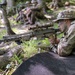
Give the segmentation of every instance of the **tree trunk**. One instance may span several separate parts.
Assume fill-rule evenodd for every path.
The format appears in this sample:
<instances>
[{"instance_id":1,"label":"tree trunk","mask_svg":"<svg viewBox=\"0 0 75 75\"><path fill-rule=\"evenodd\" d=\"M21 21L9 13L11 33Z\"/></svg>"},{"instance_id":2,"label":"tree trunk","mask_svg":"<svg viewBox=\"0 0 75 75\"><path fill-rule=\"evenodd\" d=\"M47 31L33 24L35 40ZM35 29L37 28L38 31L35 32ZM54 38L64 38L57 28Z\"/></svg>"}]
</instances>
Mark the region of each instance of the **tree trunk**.
<instances>
[{"instance_id":1,"label":"tree trunk","mask_svg":"<svg viewBox=\"0 0 75 75\"><path fill-rule=\"evenodd\" d=\"M52 2L50 6L50 8L57 9L61 6L63 6L63 5L62 1L64 0L52 0Z\"/></svg>"},{"instance_id":2,"label":"tree trunk","mask_svg":"<svg viewBox=\"0 0 75 75\"><path fill-rule=\"evenodd\" d=\"M37 0L38 4L42 6L43 7L43 11L45 14L48 9L49 11L49 9L46 4L44 0Z\"/></svg>"},{"instance_id":3,"label":"tree trunk","mask_svg":"<svg viewBox=\"0 0 75 75\"><path fill-rule=\"evenodd\" d=\"M15 32L12 31L9 20L8 21L6 10L3 8L1 8L1 9L3 13L3 17L5 24L8 36L9 35L15 35ZM17 44L21 44L23 42L21 40L17 40L15 41Z\"/></svg>"},{"instance_id":4,"label":"tree trunk","mask_svg":"<svg viewBox=\"0 0 75 75\"><path fill-rule=\"evenodd\" d=\"M3 14L2 14L5 24L7 32L8 35L12 35L15 34L12 30L10 24L9 19L8 21L6 10L3 8L1 8Z\"/></svg>"},{"instance_id":5,"label":"tree trunk","mask_svg":"<svg viewBox=\"0 0 75 75\"><path fill-rule=\"evenodd\" d=\"M13 8L15 5L15 0L7 0L7 14L11 13L10 12L14 13L13 9L15 8Z\"/></svg>"}]
</instances>

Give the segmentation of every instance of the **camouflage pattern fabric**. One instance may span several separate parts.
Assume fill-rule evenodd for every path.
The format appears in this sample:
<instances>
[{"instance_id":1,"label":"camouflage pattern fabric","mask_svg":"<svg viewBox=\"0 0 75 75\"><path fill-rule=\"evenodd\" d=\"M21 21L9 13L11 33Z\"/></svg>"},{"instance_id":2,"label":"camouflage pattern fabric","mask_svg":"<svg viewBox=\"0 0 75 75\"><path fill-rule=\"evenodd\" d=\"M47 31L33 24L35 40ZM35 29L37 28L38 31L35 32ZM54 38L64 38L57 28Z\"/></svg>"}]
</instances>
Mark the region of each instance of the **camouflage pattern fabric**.
<instances>
[{"instance_id":1,"label":"camouflage pattern fabric","mask_svg":"<svg viewBox=\"0 0 75 75\"><path fill-rule=\"evenodd\" d=\"M59 44L58 45L57 53L62 56L65 56L71 54L71 53L73 49L74 47L75 49L75 21L74 21L70 23L72 24L71 25L68 30L64 38L61 39Z\"/></svg>"},{"instance_id":2,"label":"camouflage pattern fabric","mask_svg":"<svg viewBox=\"0 0 75 75\"><path fill-rule=\"evenodd\" d=\"M75 11L71 9L67 9L69 10L65 10L59 13L56 20L53 21L55 22L59 22L60 20L67 19L75 19Z\"/></svg>"}]
</instances>

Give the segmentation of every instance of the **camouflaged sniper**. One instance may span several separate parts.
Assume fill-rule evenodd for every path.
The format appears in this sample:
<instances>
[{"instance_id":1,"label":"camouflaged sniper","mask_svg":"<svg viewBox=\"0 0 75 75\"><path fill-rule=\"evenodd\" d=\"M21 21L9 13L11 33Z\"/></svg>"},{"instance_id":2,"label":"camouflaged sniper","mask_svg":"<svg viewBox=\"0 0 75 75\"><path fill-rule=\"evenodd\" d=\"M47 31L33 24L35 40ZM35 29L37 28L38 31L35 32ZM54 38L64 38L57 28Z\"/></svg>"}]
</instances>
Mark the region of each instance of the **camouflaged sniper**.
<instances>
[{"instance_id":1,"label":"camouflaged sniper","mask_svg":"<svg viewBox=\"0 0 75 75\"><path fill-rule=\"evenodd\" d=\"M66 56L71 54L75 49L75 11L73 10L65 10L63 11L58 14L56 21L55 19L55 23L56 22L60 21L59 22L61 21L59 20L70 19L68 20L73 19L71 22L70 26L67 31L66 34L60 41L57 48L57 53L62 56Z\"/></svg>"}]
</instances>

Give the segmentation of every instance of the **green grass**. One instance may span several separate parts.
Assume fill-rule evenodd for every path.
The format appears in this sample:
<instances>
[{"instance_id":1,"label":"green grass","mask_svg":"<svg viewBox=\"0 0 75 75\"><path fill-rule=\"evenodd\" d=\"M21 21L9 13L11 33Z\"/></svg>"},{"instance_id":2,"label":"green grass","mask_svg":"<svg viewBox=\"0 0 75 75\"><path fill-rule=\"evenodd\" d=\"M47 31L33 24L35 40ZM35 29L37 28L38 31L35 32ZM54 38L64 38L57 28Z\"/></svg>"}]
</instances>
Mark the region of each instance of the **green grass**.
<instances>
[{"instance_id":1,"label":"green grass","mask_svg":"<svg viewBox=\"0 0 75 75\"><path fill-rule=\"evenodd\" d=\"M12 61L15 61L16 60L18 64L21 64L22 63L22 59L19 58L20 56L15 55L12 57Z\"/></svg>"},{"instance_id":2,"label":"green grass","mask_svg":"<svg viewBox=\"0 0 75 75\"><path fill-rule=\"evenodd\" d=\"M5 30L1 30L0 33L0 38L1 40L6 33L6 30L4 29Z\"/></svg>"},{"instance_id":3,"label":"green grass","mask_svg":"<svg viewBox=\"0 0 75 75\"><path fill-rule=\"evenodd\" d=\"M17 24L16 19L18 15L19 14L16 14L14 15L13 16L9 18L10 23L11 27L13 25L20 25L21 24L20 20ZM11 19L11 20L10 21L10 19Z\"/></svg>"},{"instance_id":4,"label":"green grass","mask_svg":"<svg viewBox=\"0 0 75 75\"><path fill-rule=\"evenodd\" d=\"M31 41L24 41L22 45L25 53L25 57L29 58L30 57L37 53L38 52L36 46L38 42L34 40L29 40Z\"/></svg>"},{"instance_id":5,"label":"green grass","mask_svg":"<svg viewBox=\"0 0 75 75\"><path fill-rule=\"evenodd\" d=\"M45 45L45 46L50 44L49 40L46 38L43 40L36 40L24 41L22 45L25 53L25 57L28 58L38 53L38 46L37 48L39 42L40 43ZM43 50L42 52L44 52Z\"/></svg>"}]
</instances>

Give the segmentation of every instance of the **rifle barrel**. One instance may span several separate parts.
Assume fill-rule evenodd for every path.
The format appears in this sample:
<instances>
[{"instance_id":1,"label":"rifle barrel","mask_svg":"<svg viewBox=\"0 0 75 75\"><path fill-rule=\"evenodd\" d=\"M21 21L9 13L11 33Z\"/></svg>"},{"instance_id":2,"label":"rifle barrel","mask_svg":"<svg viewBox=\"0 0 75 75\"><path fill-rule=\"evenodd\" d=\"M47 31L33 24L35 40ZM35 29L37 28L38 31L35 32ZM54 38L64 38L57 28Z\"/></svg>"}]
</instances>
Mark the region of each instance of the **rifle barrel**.
<instances>
[{"instance_id":1,"label":"rifle barrel","mask_svg":"<svg viewBox=\"0 0 75 75\"><path fill-rule=\"evenodd\" d=\"M0 40L0 44L2 42L14 41L24 39L25 40L29 40L30 38L35 36L38 37L38 36L41 37L48 34L49 36L52 32L54 34L60 30L58 29L50 28L48 29L40 30L28 32L29 33L18 34L14 35L4 36L2 40Z\"/></svg>"}]
</instances>

